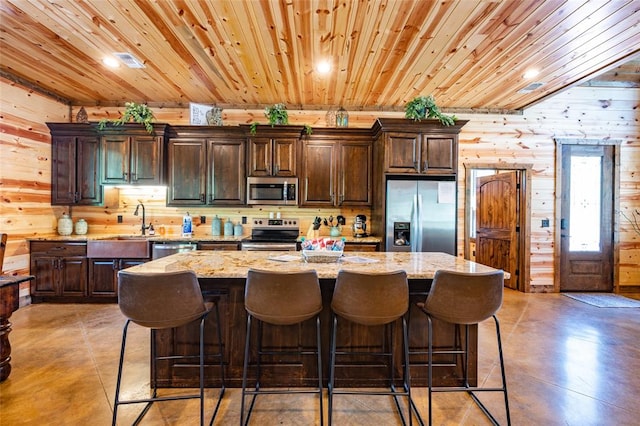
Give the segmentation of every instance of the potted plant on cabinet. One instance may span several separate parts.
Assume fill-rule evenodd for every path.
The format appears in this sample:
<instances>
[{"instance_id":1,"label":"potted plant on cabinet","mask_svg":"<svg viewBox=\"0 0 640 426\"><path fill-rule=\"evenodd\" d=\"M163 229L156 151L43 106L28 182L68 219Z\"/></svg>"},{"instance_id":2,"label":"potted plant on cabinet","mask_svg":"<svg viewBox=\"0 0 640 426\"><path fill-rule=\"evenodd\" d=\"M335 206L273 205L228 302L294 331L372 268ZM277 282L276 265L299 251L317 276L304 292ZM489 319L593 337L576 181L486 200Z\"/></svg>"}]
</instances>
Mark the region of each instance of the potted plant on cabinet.
<instances>
[{"instance_id":1,"label":"potted plant on cabinet","mask_svg":"<svg viewBox=\"0 0 640 426\"><path fill-rule=\"evenodd\" d=\"M99 122L99 129L102 130L109 124L116 126L122 125L131 121L138 123L143 124L148 133L153 133L153 128L152 123L155 117L151 109L145 104L139 104L132 102L125 102L125 110L120 118L115 120L103 119Z\"/></svg>"},{"instance_id":2,"label":"potted plant on cabinet","mask_svg":"<svg viewBox=\"0 0 640 426\"><path fill-rule=\"evenodd\" d=\"M414 120L415 121L419 121L426 118L437 118L443 125L448 126L455 124L456 117L454 116L446 115L442 113L437 105L433 96L429 95L430 96L419 96L413 99L405 105L405 118Z\"/></svg>"},{"instance_id":3,"label":"potted plant on cabinet","mask_svg":"<svg viewBox=\"0 0 640 426\"><path fill-rule=\"evenodd\" d=\"M268 119L271 126L278 125L288 125L288 114L285 103L279 103L272 106L265 108L265 115Z\"/></svg>"}]
</instances>

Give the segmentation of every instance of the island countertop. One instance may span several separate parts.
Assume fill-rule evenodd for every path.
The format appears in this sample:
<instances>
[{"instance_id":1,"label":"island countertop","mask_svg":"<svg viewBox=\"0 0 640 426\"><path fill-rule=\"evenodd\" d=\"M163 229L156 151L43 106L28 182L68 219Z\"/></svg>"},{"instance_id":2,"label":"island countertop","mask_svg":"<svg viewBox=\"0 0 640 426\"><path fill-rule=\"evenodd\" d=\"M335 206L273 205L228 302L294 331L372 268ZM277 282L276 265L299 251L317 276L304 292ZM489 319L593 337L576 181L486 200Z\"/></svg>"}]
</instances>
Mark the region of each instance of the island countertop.
<instances>
[{"instance_id":1,"label":"island countertop","mask_svg":"<svg viewBox=\"0 0 640 426\"><path fill-rule=\"evenodd\" d=\"M432 279L436 271L441 269L462 272L491 272L493 268L444 253L424 252L346 252L339 262L329 263L305 263L300 252L228 251L195 251L191 252L176 254L128 268L132 272L164 272L182 270L193 270L199 278L246 278L249 268L276 271L302 271L315 269L320 279L335 279L341 269L373 273L381 273L401 270L405 270L409 279Z\"/></svg>"}]
</instances>

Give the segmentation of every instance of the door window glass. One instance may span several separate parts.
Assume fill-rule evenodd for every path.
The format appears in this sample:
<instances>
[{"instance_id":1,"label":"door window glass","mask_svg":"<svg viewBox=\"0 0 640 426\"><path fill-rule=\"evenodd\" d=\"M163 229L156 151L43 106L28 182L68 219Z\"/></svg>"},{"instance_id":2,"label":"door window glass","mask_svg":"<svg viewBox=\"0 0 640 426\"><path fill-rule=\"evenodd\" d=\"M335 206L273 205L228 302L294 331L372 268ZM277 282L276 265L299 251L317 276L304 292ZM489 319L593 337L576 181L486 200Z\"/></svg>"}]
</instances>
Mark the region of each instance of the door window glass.
<instances>
[{"instance_id":1,"label":"door window glass","mask_svg":"<svg viewBox=\"0 0 640 426\"><path fill-rule=\"evenodd\" d=\"M601 156L572 156L570 165L571 169L570 196L569 251L600 251L600 245L601 183Z\"/></svg>"}]
</instances>

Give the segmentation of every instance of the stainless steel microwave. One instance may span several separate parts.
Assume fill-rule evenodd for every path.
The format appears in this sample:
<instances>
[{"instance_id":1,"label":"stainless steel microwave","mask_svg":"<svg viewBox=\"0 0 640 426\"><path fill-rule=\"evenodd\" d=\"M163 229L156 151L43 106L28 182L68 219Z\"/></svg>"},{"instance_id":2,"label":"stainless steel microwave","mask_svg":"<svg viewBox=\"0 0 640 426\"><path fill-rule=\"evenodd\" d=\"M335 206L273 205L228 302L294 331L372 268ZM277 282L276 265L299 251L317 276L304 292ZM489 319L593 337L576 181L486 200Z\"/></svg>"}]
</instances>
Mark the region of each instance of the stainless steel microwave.
<instances>
[{"instance_id":1,"label":"stainless steel microwave","mask_svg":"<svg viewBox=\"0 0 640 426\"><path fill-rule=\"evenodd\" d=\"M293 177L247 177L247 204L280 205L298 205L298 179Z\"/></svg>"}]
</instances>

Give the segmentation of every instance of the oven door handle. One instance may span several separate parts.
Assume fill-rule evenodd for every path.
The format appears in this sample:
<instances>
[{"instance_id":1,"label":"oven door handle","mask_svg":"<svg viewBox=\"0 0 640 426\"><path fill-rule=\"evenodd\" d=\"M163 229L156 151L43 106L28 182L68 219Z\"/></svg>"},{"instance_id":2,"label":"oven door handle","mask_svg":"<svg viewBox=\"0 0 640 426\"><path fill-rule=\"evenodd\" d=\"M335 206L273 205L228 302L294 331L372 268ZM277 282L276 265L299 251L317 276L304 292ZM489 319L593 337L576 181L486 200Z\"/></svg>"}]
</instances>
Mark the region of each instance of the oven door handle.
<instances>
[{"instance_id":1,"label":"oven door handle","mask_svg":"<svg viewBox=\"0 0 640 426\"><path fill-rule=\"evenodd\" d=\"M251 243L243 242L241 245L241 249L244 251L296 251L297 247L297 243Z\"/></svg>"}]
</instances>

